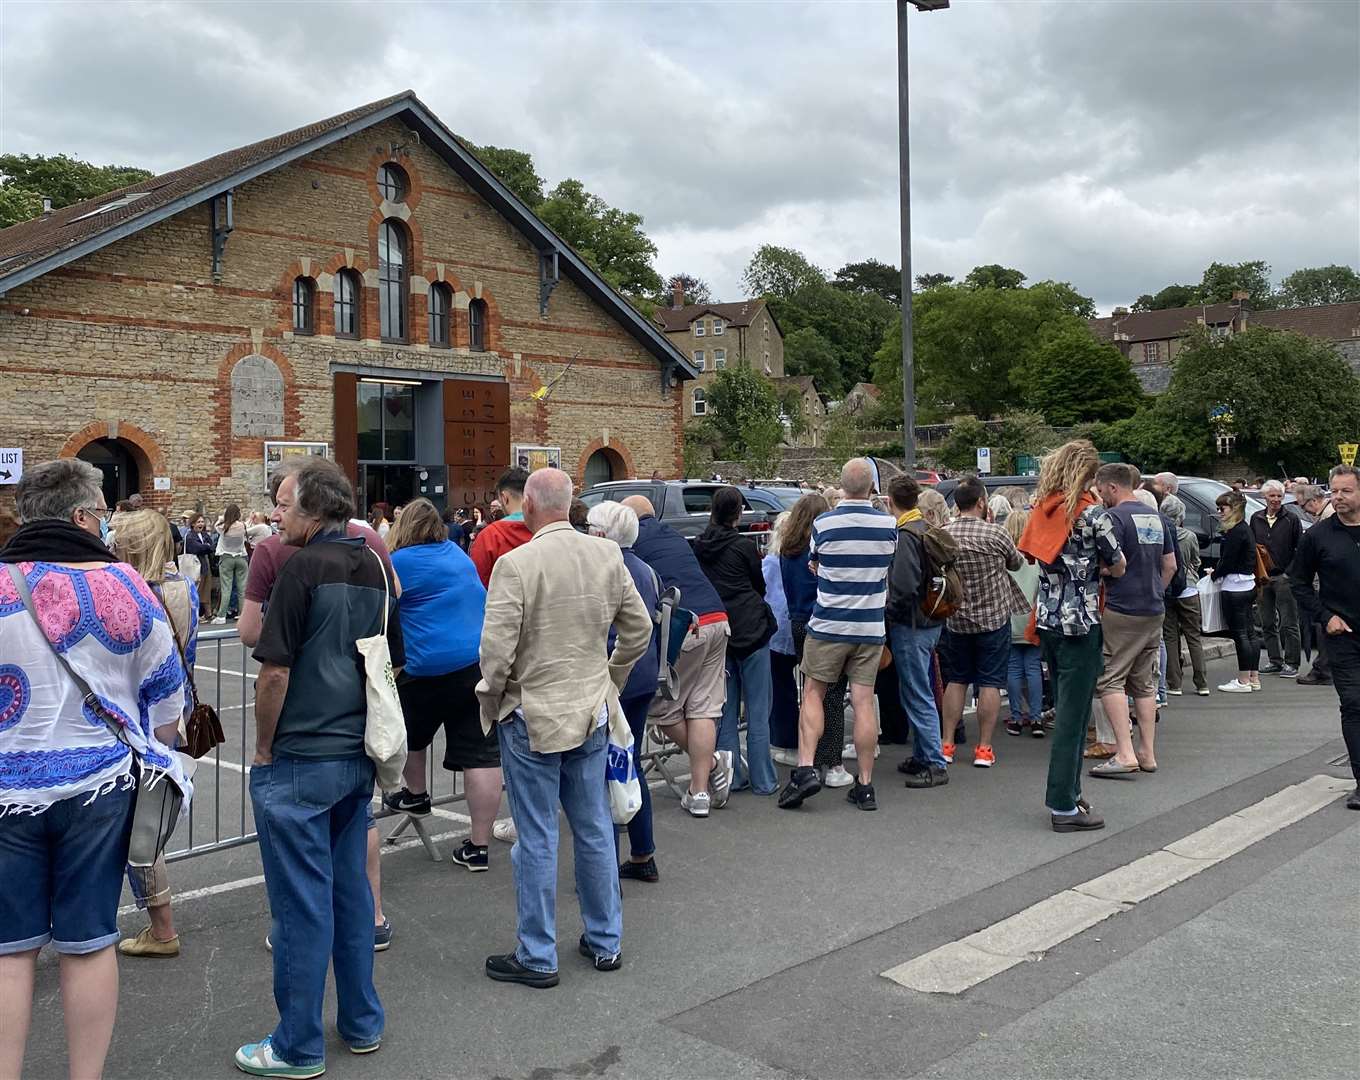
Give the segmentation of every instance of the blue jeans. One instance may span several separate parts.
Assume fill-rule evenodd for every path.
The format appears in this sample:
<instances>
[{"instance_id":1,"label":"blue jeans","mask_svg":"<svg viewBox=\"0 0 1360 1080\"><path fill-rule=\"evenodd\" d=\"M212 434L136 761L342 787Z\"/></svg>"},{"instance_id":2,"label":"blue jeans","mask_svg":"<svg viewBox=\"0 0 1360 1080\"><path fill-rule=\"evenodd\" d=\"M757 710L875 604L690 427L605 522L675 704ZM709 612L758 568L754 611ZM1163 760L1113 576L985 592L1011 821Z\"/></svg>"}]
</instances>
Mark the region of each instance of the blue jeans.
<instances>
[{"instance_id":1,"label":"blue jeans","mask_svg":"<svg viewBox=\"0 0 1360 1080\"><path fill-rule=\"evenodd\" d=\"M578 748L559 753L538 753L530 748L525 722L519 716L497 725L507 797L519 837L511 851L517 906L517 960L524 966L537 972L555 972L558 968L555 920L559 831L558 804L565 813L572 832L576 891L583 919L586 942L596 956L615 956L621 952L622 910L614 843L614 829L606 786L606 730L598 727Z\"/></svg>"},{"instance_id":2,"label":"blue jeans","mask_svg":"<svg viewBox=\"0 0 1360 1080\"><path fill-rule=\"evenodd\" d=\"M339 1034L350 1045L369 1044L380 1038L384 1029L384 1011L373 983L374 902L366 874L367 812L374 788L374 766L365 756L328 760L310 760L282 757L250 771L250 790L271 911L275 1001L281 1018L271 1037L274 1049L283 1060L297 1066L324 1062L323 1006L328 965L334 964Z\"/></svg>"},{"instance_id":3,"label":"blue jeans","mask_svg":"<svg viewBox=\"0 0 1360 1080\"><path fill-rule=\"evenodd\" d=\"M717 736L717 749L733 751L733 789L750 786L757 795L770 795L778 789L778 779L770 754L770 718L773 691L771 678L770 651L767 645L739 661L728 654L726 662L726 698ZM747 766L742 766L738 725L743 698L746 706L747 732Z\"/></svg>"},{"instance_id":4,"label":"blue jeans","mask_svg":"<svg viewBox=\"0 0 1360 1080\"><path fill-rule=\"evenodd\" d=\"M1020 706L1023 697L1028 703L1028 718L1030 723L1039 725L1042 721L1043 705L1043 692L1041 654L1038 646L1012 640L1008 663L1008 695L1011 721L1017 725L1024 720Z\"/></svg>"},{"instance_id":5,"label":"blue jeans","mask_svg":"<svg viewBox=\"0 0 1360 1080\"><path fill-rule=\"evenodd\" d=\"M919 628L903 625L890 625L889 642L898 679L899 697L913 732L912 762L940 769L947 768L941 746L940 718L934 697L932 654L941 634L941 627Z\"/></svg>"},{"instance_id":6,"label":"blue jeans","mask_svg":"<svg viewBox=\"0 0 1360 1080\"><path fill-rule=\"evenodd\" d=\"M649 708L654 698L653 694L621 699L621 705L633 736L633 761L640 781L641 793L641 806L626 827L632 856L639 857L652 855L655 851L650 790L644 775L640 758ZM616 862L618 858L618 839L621 828L616 828L615 837Z\"/></svg>"}]
</instances>

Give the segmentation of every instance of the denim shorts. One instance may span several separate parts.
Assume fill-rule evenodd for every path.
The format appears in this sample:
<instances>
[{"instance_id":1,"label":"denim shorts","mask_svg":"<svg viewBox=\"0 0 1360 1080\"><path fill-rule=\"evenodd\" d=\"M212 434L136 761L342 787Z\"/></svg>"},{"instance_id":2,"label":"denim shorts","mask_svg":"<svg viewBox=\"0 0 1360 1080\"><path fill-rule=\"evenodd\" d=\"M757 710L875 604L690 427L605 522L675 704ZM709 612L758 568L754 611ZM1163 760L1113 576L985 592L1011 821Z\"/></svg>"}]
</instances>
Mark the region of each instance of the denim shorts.
<instances>
[{"instance_id":1,"label":"denim shorts","mask_svg":"<svg viewBox=\"0 0 1360 1080\"><path fill-rule=\"evenodd\" d=\"M943 631L937 648L944 680L948 683L974 685L980 688L1005 688L1007 684L1008 665L1011 642L1011 629L1008 621L995 631L976 633L956 633L947 628Z\"/></svg>"},{"instance_id":2,"label":"denim shorts","mask_svg":"<svg viewBox=\"0 0 1360 1080\"><path fill-rule=\"evenodd\" d=\"M90 801L88 792L59 801L39 815L6 815L0 829L0 956L38 949L50 941L57 952L76 955L96 952L118 941L117 917L132 821L134 790L121 788Z\"/></svg>"}]
</instances>

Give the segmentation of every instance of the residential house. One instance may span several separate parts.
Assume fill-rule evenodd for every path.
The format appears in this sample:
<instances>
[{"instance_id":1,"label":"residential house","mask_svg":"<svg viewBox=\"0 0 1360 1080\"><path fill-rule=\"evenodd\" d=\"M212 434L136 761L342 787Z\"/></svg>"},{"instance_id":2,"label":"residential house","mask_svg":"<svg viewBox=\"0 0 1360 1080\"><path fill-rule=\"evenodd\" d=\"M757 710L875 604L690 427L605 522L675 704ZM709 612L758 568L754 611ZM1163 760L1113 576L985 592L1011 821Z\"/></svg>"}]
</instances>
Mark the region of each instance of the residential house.
<instances>
[{"instance_id":1,"label":"residential house","mask_svg":"<svg viewBox=\"0 0 1360 1080\"><path fill-rule=\"evenodd\" d=\"M801 447L816 447L821 445L827 410L811 376L803 375L771 379L781 404L789 445ZM793 418L787 404L794 395L798 400L799 425L802 429L798 434L793 433Z\"/></svg>"}]
</instances>

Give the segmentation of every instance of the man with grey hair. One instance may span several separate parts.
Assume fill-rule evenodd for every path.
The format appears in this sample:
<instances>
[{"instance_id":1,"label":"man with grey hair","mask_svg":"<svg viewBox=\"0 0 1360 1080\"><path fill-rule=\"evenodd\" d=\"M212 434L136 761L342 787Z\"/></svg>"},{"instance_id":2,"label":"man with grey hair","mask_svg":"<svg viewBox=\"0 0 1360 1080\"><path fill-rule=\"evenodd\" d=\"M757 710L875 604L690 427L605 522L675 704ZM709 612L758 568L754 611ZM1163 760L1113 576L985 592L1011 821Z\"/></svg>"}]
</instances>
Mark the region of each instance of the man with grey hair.
<instances>
[{"instance_id":1,"label":"man with grey hair","mask_svg":"<svg viewBox=\"0 0 1360 1080\"><path fill-rule=\"evenodd\" d=\"M325 1036L322 1020L327 968L334 964L339 1034L354 1053L378 1050L384 1027L384 1012L373 984L374 900L366 873L367 818L375 780L374 766L365 753L366 681L355 638L386 634L394 669L404 664L400 622L390 614L395 606L394 583L380 558L359 538L345 535L353 507L353 490L339 466L325 458L309 458L279 484L276 500L283 541L300 549L279 569L254 656L260 663L255 709L256 749L249 782L273 924L274 993L281 1020L271 1035L236 1051L237 1067L256 1075L317 1075L324 1066Z\"/></svg>"},{"instance_id":2,"label":"man with grey hair","mask_svg":"<svg viewBox=\"0 0 1360 1080\"><path fill-rule=\"evenodd\" d=\"M1151 488L1159 503L1165 496L1178 494L1179 480L1175 473L1168 471L1162 471L1154 475L1151 481Z\"/></svg>"},{"instance_id":3,"label":"man with grey hair","mask_svg":"<svg viewBox=\"0 0 1360 1080\"><path fill-rule=\"evenodd\" d=\"M873 467L866 458L848 460L840 472L843 497L834 508L815 518L810 537L810 565L817 577L817 593L801 664L805 680L799 724L799 763L778 798L780 808L795 809L823 786L814 765L815 750L825 725L824 698L828 687L847 675L854 714L854 742L857 765L856 781L847 793L847 800L863 811L877 810L871 774L878 743L878 725L872 704L884 642L888 571L896 549L897 529L894 518L869 503L874 481Z\"/></svg>"},{"instance_id":4,"label":"man with grey hair","mask_svg":"<svg viewBox=\"0 0 1360 1080\"><path fill-rule=\"evenodd\" d=\"M1262 484L1261 495L1266 507L1253 515L1249 524L1254 542L1269 553L1271 565L1268 579L1259 591L1259 608L1269 664L1260 669L1261 674L1277 674L1282 678L1297 678L1301 656L1301 639L1298 607L1288 582L1287 571L1295 556L1303 536L1302 519L1283 508L1284 486L1280 481L1271 479Z\"/></svg>"},{"instance_id":5,"label":"man with grey hair","mask_svg":"<svg viewBox=\"0 0 1360 1080\"><path fill-rule=\"evenodd\" d=\"M619 697L630 671L652 640L652 616L634 585L617 543L573 530L569 520L572 479L559 469L541 468L530 475L524 487L523 520L533 539L501 555L491 571L480 650L482 679L477 688L484 730L498 732L506 790L518 834L511 856L517 903L517 947L509 953L489 956L484 967L489 978L545 989L559 984L555 918L560 805L572 830L576 887L584 928L577 950L599 971L616 971L621 965L622 912L613 825L605 781L609 720L625 724ZM606 647L611 626L618 631L612 654Z\"/></svg>"}]
</instances>

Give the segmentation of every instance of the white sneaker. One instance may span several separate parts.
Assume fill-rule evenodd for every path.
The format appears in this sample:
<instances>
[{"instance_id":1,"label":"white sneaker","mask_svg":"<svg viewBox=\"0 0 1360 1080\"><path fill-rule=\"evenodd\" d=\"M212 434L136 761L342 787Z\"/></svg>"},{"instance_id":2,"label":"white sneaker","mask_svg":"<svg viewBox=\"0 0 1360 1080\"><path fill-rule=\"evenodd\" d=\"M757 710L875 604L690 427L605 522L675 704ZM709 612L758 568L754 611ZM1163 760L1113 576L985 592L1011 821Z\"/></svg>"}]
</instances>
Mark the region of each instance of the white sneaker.
<instances>
[{"instance_id":1,"label":"white sneaker","mask_svg":"<svg viewBox=\"0 0 1360 1080\"><path fill-rule=\"evenodd\" d=\"M1179 689L1168 689L1168 695L1173 696L1183 696L1183 690Z\"/></svg>"},{"instance_id":2,"label":"white sneaker","mask_svg":"<svg viewBox=\"0 0 1360 1080\"><path fill-rule=\"evenodd\" d=\"M218 616L220 617L214 617L211 621L211 625L224 625L228 620L224 617Z\"/></svg>"},{"instance_id":3,"label":"white sneaker","mask_svg":"<svg viewBox=\"0 0 1360 1080\"><path fill-rule=\"evenodd\" d=\"M842 756L842 760L846 760L857 759L857 752L853 743L848 743L843 749ZM881 747L876 745L874 755L875 760L879 757L881 752Z\"/></svg>"},{"instance_id":4,"label":"white sneaker","mask_svg":"<svg viewBox=\"0 0 1360 1080\"><path fill-rule=\"evenodd\" d=\"M823 782L824 786L835 788L847 787L854 783L854 778L841 766L837 765L827 770Z\"/></svg>"},{"instance_id":5,"label":"white sneaker","mask_svg":"<svg viewBox=\"0 0 1360 1080\"><path fill-rule=\"evenodd\" d=\"M1197 696L1210 696L1210 691L1206 688L1201 689L1197 689L1196 692Z\"/></svg>"},{"instance_id":6,"label":"white sneaker","mask_svg":"<svg viewBox=\"0 0 1360 1080\"><path fill-rule=\"evenodd\" d=\"M681 806L692 816L698 818L704 818L708 816L710 811L711 799L708 792L691 793L687 790L681 799Z\"/></svg>"},{"instance_id":7,"label":"white sneaker","mask_svg":"<svg viewBox=\"0 0 1360 1080\"><path fill-rule=\"evenodd\" d=\"M519 837L512 818L495 821L492 832L495 839L509 843L515 843Z\"/></svg>"},{"instance_id":8,"label":"white sneaker","mask_svg":"<svg viewBox=\"0 0 1360 1080\"><path fill-rule=\"evenodd\" d=\"M720 750L714 752L714 760L709 782L709 787L711 794L711 805L715 808L724 807L730 796L733 772L731 751ZM710 797L705 793L705 800ZM705 814L708 808L705 804Z\"/></svg>"},{"instance_id":9,"label":"white sneaker","mask_svg":"<svg viewBox=\"0 0 1360 1080\"><path fill-rule=\"evenodd\" d=\"M794 767L798 765L798 754L796 750L791 750L771 747L771 756L773 761L778 764Z\"/></svg>"},{"instance_id":10,"label":"white sneaker","mask_svg":"<svg viewBox=\"0 0 1360 1080\"><path fill-rule=\"evenodd\" d=\"M1252 692L1252 688L1250 684L1242 683L1235 678L1224 684L1220 684L1217 688L1220 692L1235 693L1244 693L1248 694Z\"/></svg>"}]
</instances>

